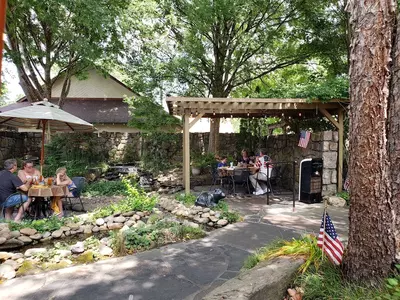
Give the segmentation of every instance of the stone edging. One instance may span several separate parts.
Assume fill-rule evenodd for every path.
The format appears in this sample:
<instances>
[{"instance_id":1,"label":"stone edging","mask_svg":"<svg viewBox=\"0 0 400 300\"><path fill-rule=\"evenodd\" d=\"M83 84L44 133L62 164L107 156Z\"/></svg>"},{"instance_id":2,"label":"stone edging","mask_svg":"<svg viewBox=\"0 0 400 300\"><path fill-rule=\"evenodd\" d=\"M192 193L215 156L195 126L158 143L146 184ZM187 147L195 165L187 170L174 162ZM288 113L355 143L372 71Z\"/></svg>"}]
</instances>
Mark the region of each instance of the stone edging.
<instances>
[{"instance_id":1,"label":"stone edging","mask_svg":"<svg viewBox=\"0 0 400 300\"><path fill-rule=\"evenodd\" d=\"M252 300L275 299L283 299L287 289L290 285L299 267L304 263L304 259L295 259L288 257L280 257L261 263L252 269L251 269L244 272L213 290L202 299L205 300L218 300L222 299L229 300Z\"/></svg>"},{"instance_id":2,"label":"stone edging","mask_svg":"<svg viewBox=\"0 0 400 300\"><path fill-rule=\"evenodd\" d=\"M186 207L185 205L178 201L172 198L166 197L161 197L159 201L160 207L178 216L190 219L196 223L218 228L226 226L229 222L224 218L220 219L220 212L214 211L209 208L197 206Z\"/></svg>"},{"instance_id":3,"label":"stone edging","mask_svg":"<svg viewBox=\"0 0 400 300\"><path fill-rule=\"evenodd\" d=\"M52 239L56 239L78 234L91 234L103 231L119 229L123 228L124 226L129 227L138 227L146 224L140 219L149 215L150 215L150 212L140 212L130 211L132 212L121 213L112 215L105 218L99 218L93 222L89 220L82 220L76 223L72 222L67 223L59 229L51 232L39 233L36 229L30 228L23 228L20 230L10 231L8 223L0 223L0 250L12 249L24 246L36 242L45 242ZM157 214L162 213L156 208L152 211Z\"/></svg>"}]
</instances>

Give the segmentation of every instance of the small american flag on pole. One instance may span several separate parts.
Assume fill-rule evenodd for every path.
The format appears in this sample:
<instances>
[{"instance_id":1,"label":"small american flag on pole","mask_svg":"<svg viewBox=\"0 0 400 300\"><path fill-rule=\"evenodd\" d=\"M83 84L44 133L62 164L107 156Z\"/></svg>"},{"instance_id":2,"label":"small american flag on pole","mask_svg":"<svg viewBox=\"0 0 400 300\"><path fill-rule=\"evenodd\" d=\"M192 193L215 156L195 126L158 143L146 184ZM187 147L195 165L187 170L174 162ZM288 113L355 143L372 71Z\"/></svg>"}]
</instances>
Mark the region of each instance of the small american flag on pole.
<instances>
[{"instance_id":1,"label":"small american flag on pole","mask_svg":"<svg viewBox=\"0 0 400 300\"><path fill-rule=\"evenodd\" d=\"M329 213L324 212L324 213L318 238L317 244L327 255L330 260L336 265L340 265L342 261L344 247L339 239L332 222L328 214Z\"/></svg>"},{"instance_id":2,"label":"small american flag on pole","mask_svg":"<svg viewBox=\"0 0 400 300\"><path fill-rule=\"evenodd\" d=\"M310 139L311 133L311 132L303 130L302 130L300 134L300 139L298 145L298 146L303 148L307 148L308 143Z\"/></svg>"}]
</instances>

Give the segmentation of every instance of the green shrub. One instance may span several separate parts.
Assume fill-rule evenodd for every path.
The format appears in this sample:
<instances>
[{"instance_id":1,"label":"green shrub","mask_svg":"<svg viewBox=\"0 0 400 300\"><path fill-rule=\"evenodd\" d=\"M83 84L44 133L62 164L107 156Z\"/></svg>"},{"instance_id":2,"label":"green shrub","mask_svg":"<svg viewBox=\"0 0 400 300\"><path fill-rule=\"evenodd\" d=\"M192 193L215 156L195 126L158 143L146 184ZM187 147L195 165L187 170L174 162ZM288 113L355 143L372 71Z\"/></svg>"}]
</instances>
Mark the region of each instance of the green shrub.
<instances>
[{"instance_id":1,"label":"green shrub","mask_svg":"<svg viewBox=\"0 0 400 300\"><path fill-rule=\"evenodd\" d=\"M218 211L227 212L229 211L229 207L227 203L224 201L219 201L219 202L213 209L213 210Z\"/></svg>"},{"instance_id":2,"label":"green shrub","mask_svg":"<svg viewBox=\"0 0 400 300\"><path fill-rule=\"evenodd\" d=\"M383 294L382 299L390 300L391 299L400 299L400 264L395 265L395 266L397 270L397 275L396 273L394 277L386 279L386 284L387 292Z\"/></svg>"},{"instance_id":3,"label":"green shrub","mask_svg":"<svg viewBox=\"0 0 400 300\"><path fill-rule=\"evenodd\" d=\"M10 222L9 221L10 230L19 230L23 228L32 228L37 230L38 232L43 233L47 231L54 231L59 229L65 224L67 220L73 220L68 218L59 219L58 217L54 216L47 219L43 219L30 221L24 221L20 223Z\"/></svg>"},{"instance_id":4,"label":"green shrub","mask_svg":"<svg viewBox=\"0 0 400 300\"><path fill-rule=\"evenodd\" d=\"M240 219L240 215L236 212L223 211L220 216L220 220L221 219L225 218L229 223L235 223L239 221Z\"/></svg>"},{"instance_id":5,"label":"green shrub","mask_svg":"<svg viewBox=\"0 0 400 300\"><path fill-rule=\"evenodd\" d=\"M120 180L115 180L117 181L99 181L89 184L85 185L85 187L83 192L85 196L106 196L125 195L127 194L126 187L124 183Z\"/></svg>"},{"instance_id":6,"label":"green shrub","mask_svg":"<svg viewBox=\"0 0 400 300\"><path fill-rule=\"evenodd\" d=\"M98 209L94 211L93 215L93 219L105 217L113 214L117 212L121 213L131 211L151 211L154 207L157 202L157 198L154 196L151 197L147 196L145 192L135 187L129 179L123 178L122 181L125 187L126 193L126 198L120 201Z\"/></svg>"},{"instance_id":7,"label":"green shrub","mask_svg":"<svg viewBox=\"0 0 400 300\"><path fill-rule=\"evenodd\" d=\"M180 193L182 194L177 194L175 197L175 199L181 202L187 206L189 206L194 205L197 197L195 195L191 194L190 194Z\"/></svg>"},{"instance_id":8,"label":"green shrub","mask_svg":"<svg viewBox=\"0 0 400 300\"><path fill-rule=\"evenodd\" d=\"M336 194L338 195L336 196L343 198L346 202L347 205L350 205L350 196L348 192L344 191Z\"/></svg>"}]
</instances>

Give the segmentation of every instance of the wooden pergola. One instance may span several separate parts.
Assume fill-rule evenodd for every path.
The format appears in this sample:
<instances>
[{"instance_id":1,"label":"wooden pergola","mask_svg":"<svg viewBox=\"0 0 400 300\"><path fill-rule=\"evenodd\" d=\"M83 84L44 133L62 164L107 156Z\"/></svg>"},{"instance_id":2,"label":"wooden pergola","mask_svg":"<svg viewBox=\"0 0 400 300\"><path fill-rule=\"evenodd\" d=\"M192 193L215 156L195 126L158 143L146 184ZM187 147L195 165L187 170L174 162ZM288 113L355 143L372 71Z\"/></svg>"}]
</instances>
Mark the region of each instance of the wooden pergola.
<instances>
[{"instance_id":1,"label":"wooden pergola","mask_svg":"<svg viewBox=\"0 0 400 300\"><path fill-rule=\"evenodd\" d=\"M311 101L307 99L287 99L271 98L267 99L257 98L202 98L180 97L167 97L166 101L170 114L176 116L181 116L183 120L183 172L185 192L190 193L190 151L189 130L196 122L202 118L257 118L279 116L298 118L308 118L315 117L317 111L330 121L338 130L339 141L338 158L338 192L342 191L343 183L342 173L343 169L343 158L344 142L343 138L344 128L344 114L349 102L347 99L335 99L323 103L317 100ZM337 119L333 118L336 114ZM194 120L190 121L191 116Z\"/></svg>"}]
</instances>

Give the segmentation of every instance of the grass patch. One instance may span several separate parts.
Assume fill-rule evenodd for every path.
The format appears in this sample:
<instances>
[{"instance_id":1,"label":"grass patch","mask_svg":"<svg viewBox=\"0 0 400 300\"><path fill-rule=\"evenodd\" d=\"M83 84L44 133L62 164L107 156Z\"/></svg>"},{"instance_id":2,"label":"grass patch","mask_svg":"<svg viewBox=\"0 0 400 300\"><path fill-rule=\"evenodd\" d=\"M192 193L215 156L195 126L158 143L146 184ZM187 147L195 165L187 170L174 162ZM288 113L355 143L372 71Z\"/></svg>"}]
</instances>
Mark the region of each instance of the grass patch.
<instances>
[{"instance_id":1,"label":"grass patch","mask_svg":"<svg viewBox=\"0 0 400 300\"><path fill-rule=\"evenodd\" d=\"M273 242L265 247L261 248L254 254L247 258L244 264L244 268L250 269L260 262L273 258L281 256L304 257L305 263L300 267L299 271L303 273L311 266L313 266L318 270L319 266L326 260L326 257L322 255L322 251L317 245L317 240L315 236L309 235L305 235L299 239L293 239L289 241L278 240Z\"/></svg>"},{"instance_id":2,"label":"grass patch","mask_svg":"<svg viewBox=\"0 0 400 300\"><path fill-rule=\"evenodd\" d=\"M108 196L127 195L127 190L125 185L122 180L117 180L115 181L99 181L89 184L85 185L83 192L84 197L85 196Z\"/></svg>"},{"instance_id":3,"label":"grass patch","mask_svg":"<svg viewBox=\"0 0 400 300\"><path fill-rule=\"evenodd\" d=\"M194 205L197 197L195 195L191 194L180 193L182 194L177 194L175 197L176 200L183 203L183 204L187 206L191 206Z\"/></svg>"}]
</instances>

